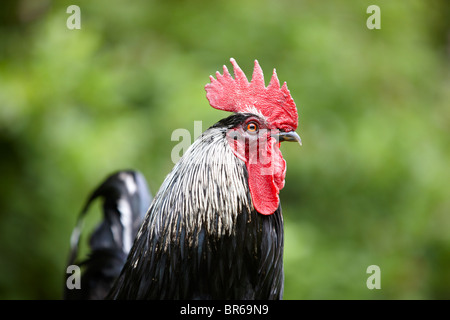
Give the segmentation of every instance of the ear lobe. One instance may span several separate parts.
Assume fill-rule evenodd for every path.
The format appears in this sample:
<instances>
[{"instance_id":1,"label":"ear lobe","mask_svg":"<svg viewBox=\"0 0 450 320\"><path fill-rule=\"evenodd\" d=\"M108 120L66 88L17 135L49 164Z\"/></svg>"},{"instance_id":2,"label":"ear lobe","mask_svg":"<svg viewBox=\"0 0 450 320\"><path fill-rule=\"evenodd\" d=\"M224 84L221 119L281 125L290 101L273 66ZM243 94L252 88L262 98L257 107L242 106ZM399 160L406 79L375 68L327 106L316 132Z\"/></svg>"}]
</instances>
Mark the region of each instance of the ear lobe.
<instances>
[{"instance_id":1,"label":"ear lobe","mask_svg":"<svg viewBox=\"0 0 450 320\"><path fill-rule=\"evenodd\" d=\"M242 160L242 161L247 162L246 155L246 150L245 141L239 131L235 129L231 129L233 130L228 130L226 134L226 139L233 152L235 156Z\"/></svg>"}]
</instances>

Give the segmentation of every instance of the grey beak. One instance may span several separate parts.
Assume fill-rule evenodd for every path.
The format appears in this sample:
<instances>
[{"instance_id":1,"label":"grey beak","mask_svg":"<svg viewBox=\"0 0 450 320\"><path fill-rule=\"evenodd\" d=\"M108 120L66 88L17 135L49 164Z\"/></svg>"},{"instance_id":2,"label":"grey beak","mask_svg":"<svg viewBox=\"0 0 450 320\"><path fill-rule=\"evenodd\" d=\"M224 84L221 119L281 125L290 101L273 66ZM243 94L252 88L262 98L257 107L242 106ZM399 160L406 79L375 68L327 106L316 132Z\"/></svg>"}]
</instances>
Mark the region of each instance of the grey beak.
<instances>
[{"instance_id":1,"label":"grey beak","mask_svg":"<svg viewBox=\"0 0 450 320\"><path fill-rule=\"evenodd\" d=\"M302 147L302 142L300 137L295 131L292 131L288 132L279 132L277 135L280 142L287 141L291 142L295 141L298 142Z\"/></svg>"}]
</instances>

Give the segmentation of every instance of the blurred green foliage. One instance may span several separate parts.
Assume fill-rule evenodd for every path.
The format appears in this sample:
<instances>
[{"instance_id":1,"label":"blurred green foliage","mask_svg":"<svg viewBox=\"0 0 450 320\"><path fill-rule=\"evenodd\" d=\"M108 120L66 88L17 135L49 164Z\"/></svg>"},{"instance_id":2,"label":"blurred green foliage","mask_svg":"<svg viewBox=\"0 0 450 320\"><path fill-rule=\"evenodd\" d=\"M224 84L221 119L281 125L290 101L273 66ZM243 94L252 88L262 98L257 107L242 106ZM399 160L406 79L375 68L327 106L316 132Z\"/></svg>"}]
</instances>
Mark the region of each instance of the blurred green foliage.
<instances>
[{"instance_id":1,"label":"blurred green foliage","mask_svg":"<svg viewBox=\"0 0 450 320\"><path fill-rule=\"evenodd\" d=\"M172 167L171 150L179 142L170 140L174 128L185 128L193 132L193 121L202 120L204 129L228 114L209 107L204 90L208 77L234 57L250 77L254 58L258 59L267 76L275 66L281 81L286 81L299 109L299 131L304 146L284 145L282 149L288 165L286 185L281 194L285 220L285 299L450 299L450 149L449 4L446 0L308 1L88 1L2 1L0 19L0 299L58 299L61 295L71 230L87 196L107 175L119 169L135 168L146 176L154 194ZM68 30L66 7L75 3L81 7L81 30ZM375 3L381 8L381 30L368 30L366 7ZM381 268L381 289L368 290L366 268L373 263Z\"/></svg>"}]
</instances>

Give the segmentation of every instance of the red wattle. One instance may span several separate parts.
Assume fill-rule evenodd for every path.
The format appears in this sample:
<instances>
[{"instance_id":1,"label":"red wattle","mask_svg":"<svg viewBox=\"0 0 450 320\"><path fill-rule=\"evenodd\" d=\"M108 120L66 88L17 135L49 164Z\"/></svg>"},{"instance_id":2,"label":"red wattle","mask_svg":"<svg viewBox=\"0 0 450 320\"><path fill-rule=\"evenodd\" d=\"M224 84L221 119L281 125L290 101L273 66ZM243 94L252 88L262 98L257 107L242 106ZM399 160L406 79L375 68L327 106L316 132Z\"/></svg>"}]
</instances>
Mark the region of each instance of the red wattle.
<instances>
[{"instance_id":1,"label":"red wattle","mask_svg":"<svg viewBox=\"0 0 450 320\"><path fill-rule=\"evenodd\" d=\"M250 192L255 209L260 213L264 215L269 215L274 213L278 207L279 203L279 190L274 182L274 175L264 175L259 173L263 170L262 166L257 164L247 164L247 168L249 176L249 180L248 178Z\"/></svg>"}]
</instances>

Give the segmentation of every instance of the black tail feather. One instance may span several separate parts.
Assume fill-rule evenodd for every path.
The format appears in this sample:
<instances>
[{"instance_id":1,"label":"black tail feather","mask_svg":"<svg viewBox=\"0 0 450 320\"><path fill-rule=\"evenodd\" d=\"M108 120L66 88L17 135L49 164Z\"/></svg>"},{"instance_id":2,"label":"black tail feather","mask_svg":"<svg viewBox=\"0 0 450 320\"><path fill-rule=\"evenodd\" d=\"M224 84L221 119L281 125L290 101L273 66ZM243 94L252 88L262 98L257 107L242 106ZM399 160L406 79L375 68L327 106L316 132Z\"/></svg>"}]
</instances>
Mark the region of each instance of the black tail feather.
<instances>
[{"instance_id":1,"label":"black tail feather","mask_svg":"<svg viewBox=\"0 0 450 320\"><path fill-rule=\"evenodd\" d=\"M71 248L67 266L76 265L82 268L80 289L70 289L65 281L64 294L64 299L103 299L119 274L124 264L135 237L150 205L152 198L145 179L138 171L126 170L114 173L110 176L91 194L79 216L71 237ZM103 219L91 235L89 241L90 255L83 261L79 261L79 245L82 232L84 219L92 202L98 198L103 198Z\"/></svg>"}]
</instances>

